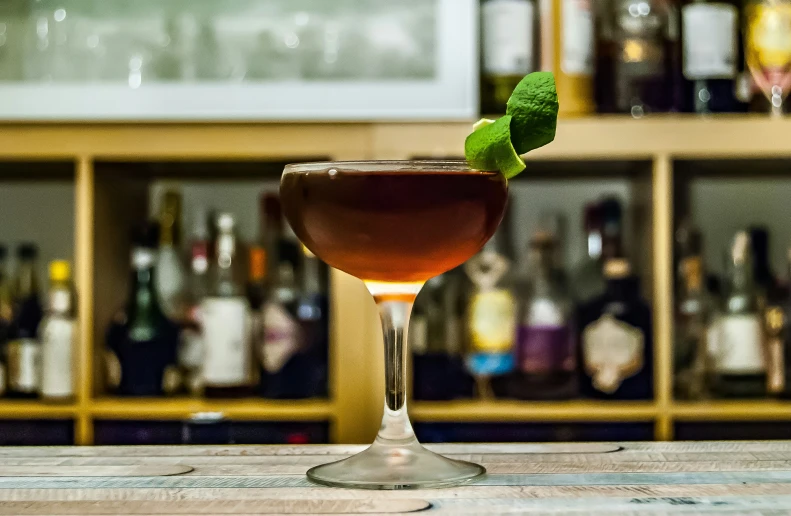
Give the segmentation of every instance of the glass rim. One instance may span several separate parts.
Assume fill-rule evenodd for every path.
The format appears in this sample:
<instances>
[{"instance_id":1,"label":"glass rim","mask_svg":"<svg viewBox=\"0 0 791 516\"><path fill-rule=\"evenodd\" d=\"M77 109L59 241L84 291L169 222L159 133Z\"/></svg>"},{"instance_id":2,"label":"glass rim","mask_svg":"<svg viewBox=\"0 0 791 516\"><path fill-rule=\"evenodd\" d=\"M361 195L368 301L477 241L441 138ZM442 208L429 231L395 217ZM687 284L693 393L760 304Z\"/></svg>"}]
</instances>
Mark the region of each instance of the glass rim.
<instances>
[{"instance_id":1,"label":"glass rim","mask_svg":"<svg viewBox=\"0 0 791 516\"><path fill-rule=\"evenodd\" d=\"M344 161L324 161L287 164L284 169L284 174L293 173L327 172L332 169L336 169L341 172L389 173L400 172L463 172L487 174L494 174L498 172L490 171L481 171L470 167L466 160L461 159L457 160L366 160Z\"/></svg>"}]
</instances>

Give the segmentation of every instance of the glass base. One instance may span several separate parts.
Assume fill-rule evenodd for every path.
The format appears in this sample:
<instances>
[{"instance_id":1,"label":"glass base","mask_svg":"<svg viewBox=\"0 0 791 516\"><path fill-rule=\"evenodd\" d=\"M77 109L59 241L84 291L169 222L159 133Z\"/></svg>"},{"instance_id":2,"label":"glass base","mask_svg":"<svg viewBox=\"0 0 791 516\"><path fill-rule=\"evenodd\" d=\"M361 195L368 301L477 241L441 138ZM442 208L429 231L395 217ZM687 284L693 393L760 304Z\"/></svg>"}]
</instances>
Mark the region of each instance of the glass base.
<instances>
[{"instance_id":1,"label":"glass base","mask_svg":"<svg viewBox=\"0 0 791 516\"><path fill-rule=\"evenodd\" d=\"M485 468L479 465L463 461L449 459L423 448L417 440L413 438L405 442L385 441L378 438L371 447L358 454L343 460L311 468L307 473L308 479L319 484L336 487L383 490L436 488L455 486L469 482L485 474Z\"/></svg>"}]
</instances>

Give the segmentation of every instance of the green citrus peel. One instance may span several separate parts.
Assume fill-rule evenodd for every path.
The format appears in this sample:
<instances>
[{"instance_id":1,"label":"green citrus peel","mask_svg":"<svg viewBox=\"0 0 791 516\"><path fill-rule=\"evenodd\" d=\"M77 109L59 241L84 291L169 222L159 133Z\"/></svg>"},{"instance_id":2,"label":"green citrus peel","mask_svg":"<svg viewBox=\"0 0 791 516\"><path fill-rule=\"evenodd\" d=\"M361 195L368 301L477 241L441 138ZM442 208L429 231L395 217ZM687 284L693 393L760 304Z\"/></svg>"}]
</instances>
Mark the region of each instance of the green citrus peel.
<instances>
[{"instance_id":1,"label":"green citrus peel","mask_svg":"<svg viewBox=\"0 0 791 516\"><path fill-rule=\"evenodd\" d=\"M483 119L473 126L473 133L468 136L465 143L465 155L470 167L478 170L499 171L509 180L526 168L525 164L520 155L550 143L555 137L557 123L558 103L554 76L549 72L536 72L528 75L517 85L507 104L506 115L495 121Z\"/></svg>"}]
</instances>

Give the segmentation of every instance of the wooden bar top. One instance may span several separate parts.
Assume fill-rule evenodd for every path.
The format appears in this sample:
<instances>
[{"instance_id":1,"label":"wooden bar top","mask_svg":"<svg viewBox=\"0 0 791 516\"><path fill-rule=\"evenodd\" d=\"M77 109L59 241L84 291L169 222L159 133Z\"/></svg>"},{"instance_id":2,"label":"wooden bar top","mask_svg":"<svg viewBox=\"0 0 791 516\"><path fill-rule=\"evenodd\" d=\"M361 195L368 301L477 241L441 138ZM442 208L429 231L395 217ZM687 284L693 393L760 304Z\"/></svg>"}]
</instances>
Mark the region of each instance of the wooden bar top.
<instances>
[{"instance_id":1,"label":"wooden bar top","mask_svg":"<svg viewBox=\"0 0 791 516\"><path fill-rule=\"evenodd\" d=\"M305 478L306 469L363 450L359 446L89 447L0 448L0 515L92 515L131 514L143 516L193 515L348 514L403 514L419 511L436 515L557 514L616 515L635 514L791 514L791 441L753 442L522 444L448 444L428 447L451 457L482 463L489 473L477 482L458 488L409 491L374 491L335 489L313 485Z\"/></svg>"}]
</instances>

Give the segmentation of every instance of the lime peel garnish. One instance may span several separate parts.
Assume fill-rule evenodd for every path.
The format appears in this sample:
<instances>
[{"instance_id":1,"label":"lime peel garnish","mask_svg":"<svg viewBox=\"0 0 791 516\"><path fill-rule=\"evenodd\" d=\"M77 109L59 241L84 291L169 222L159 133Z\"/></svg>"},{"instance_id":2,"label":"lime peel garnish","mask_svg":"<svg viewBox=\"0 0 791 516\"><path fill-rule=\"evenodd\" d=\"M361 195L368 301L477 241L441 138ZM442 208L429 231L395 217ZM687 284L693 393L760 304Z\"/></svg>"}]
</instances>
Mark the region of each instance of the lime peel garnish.
<instances>
[{"instance_id":1,"label":"lime peel garnish","mask_svg":"<svg viewBox=\"0 0 791 516\"><path fill-rule=\"evenodd\" d=\"M525 164L520 155L545 145L554 140L557 124L558 102L554 76L549 72L536 72L528 75L517 85L507 104L506 115L495 121L483 118L473 126L473 133L468 136L465 143L465 155L470 166L478 170L499 171L509 180L526 168Z\"/></svg>"}]
</instances>

